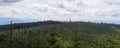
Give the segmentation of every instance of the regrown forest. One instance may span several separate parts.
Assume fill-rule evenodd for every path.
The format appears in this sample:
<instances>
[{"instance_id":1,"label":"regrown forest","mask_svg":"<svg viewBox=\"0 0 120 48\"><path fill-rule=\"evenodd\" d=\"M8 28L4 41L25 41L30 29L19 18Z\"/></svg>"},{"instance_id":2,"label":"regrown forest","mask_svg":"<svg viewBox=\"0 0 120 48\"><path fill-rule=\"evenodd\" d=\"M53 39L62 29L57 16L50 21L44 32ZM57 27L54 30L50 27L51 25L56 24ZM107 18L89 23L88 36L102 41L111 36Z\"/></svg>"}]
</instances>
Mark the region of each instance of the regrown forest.
<instances>
[{"instance_id":1,"label":"regrown forest","mask_svg":"<svg viewBox=\"0 0 120 48\"><path fill-rule=\"evenodd\" d=\"M118 25L111 24L107 24L101 23L103 24L98 23L82 22L67 22L51 21L44 21L42 22L37 22L27 23L23 23L13 24L11 21L11 24L5 25L0 25L0 48L120 48L120 26Z\"/></svg>"}]
</instances>

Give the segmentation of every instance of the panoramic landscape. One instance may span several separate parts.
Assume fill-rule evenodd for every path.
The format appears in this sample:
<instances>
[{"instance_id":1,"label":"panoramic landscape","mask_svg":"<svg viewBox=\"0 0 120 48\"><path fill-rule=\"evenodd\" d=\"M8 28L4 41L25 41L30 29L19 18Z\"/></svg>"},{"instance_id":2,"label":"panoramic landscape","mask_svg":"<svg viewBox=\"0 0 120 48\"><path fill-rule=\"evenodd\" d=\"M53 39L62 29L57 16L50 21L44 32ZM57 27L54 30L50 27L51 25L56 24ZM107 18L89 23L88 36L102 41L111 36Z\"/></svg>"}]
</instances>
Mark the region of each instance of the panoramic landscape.
<instances>
[{"instance_id":1,"label":"panoramic landscape","mask_svg":"<svg viewBox=\"0 0 120 48\"><path fill-rule=\"evenodd\" d=\"M0 0L0 48L120 48L120 0Z\"/></svg>"}]
</instances>

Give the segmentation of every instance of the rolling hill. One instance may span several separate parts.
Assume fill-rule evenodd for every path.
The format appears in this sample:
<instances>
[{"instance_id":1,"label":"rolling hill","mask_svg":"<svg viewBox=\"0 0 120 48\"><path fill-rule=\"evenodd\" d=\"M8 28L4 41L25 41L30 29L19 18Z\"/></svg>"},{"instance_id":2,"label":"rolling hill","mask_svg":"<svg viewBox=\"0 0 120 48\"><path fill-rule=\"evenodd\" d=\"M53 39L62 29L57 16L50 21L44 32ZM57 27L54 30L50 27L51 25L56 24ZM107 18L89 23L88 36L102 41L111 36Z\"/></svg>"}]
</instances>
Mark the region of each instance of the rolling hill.
<instances>
[{"instance_id":1,"label":"rolling hill","mask_svg":"<svg viewBox=\"0 0 120 48\"><path fill-rule=\"evenodd\" d=\"M4 25L0 26L1 31L0 32L0 48L120 48L120 28L118 28L119 25L106 24L102 24L86 22L66 22L50 21L45 21L43 22L39 22L25 23L9 25Z\"/></svg>"}]
</instances>

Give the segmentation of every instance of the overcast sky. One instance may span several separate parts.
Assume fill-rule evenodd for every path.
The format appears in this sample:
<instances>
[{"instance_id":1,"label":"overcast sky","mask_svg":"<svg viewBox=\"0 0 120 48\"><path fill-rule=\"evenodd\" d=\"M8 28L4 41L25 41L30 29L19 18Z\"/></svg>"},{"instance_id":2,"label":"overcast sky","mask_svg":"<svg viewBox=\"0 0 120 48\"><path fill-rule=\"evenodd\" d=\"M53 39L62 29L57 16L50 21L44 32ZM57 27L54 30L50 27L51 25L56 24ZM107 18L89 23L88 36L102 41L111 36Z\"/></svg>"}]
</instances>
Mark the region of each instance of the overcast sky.
<instances>
[{"instance_id":1,"label":"overcast sky","mask_svg":"<svg viewBox=\"0 0 120 48\"><path fill-rule=\"evenodd\" d=\"M9 18L24 19L30 19L45 20L52 20L67 21L71 19L73 21L87 21L96 22L100 22L115 23L120 24L120 0L7 0L9 1L5 0L0 0L0 18ZM1 19L0 21L2 21Z\"/></svg>"}]
</instances>

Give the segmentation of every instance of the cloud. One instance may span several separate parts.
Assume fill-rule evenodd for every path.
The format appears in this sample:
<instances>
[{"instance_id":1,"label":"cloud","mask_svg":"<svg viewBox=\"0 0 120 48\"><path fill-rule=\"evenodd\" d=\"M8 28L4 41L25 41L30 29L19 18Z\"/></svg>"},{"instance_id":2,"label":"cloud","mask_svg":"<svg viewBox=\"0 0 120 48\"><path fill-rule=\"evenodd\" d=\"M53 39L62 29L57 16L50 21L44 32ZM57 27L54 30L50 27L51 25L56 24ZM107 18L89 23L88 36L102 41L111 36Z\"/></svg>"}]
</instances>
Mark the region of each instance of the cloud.
<instances>
[{"instance_id":1,"label":"cloud","mask_svg":"<svg viewBox=\"0 0 120 48\"><path fill-rule=\"evenodd\" d=\"M85 21L100 22L108 22L113 23L114 21L114 23L118 22L116 23L120 22L119 19L120 21L119 17L120 19L120 0L113 0L115 1L111 0L22 0L22 1L11 4L13 5L4 6L0 6L0 15L1 15L0 17L4 17L15 18L24 19L28 18L33 19L48 20L53 20L68 21L70 19L74 21L80 21L78 20Z\"/></svg>"}]
</instances>

